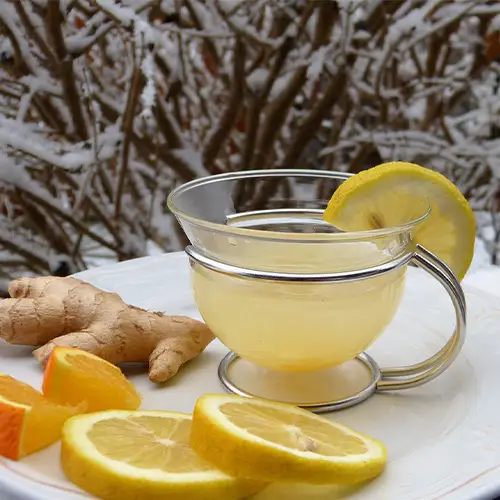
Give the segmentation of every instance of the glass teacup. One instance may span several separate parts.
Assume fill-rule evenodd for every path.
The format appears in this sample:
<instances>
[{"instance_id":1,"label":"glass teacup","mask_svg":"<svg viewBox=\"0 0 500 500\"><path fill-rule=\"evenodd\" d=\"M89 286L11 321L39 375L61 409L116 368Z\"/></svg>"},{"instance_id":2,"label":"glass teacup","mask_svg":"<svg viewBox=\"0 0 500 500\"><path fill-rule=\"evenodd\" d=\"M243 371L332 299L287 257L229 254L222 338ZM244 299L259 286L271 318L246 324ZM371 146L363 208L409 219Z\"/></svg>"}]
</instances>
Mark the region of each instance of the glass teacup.
<instances>
[{"instance_id":1,"label":"glass teacup","mask_svg":"<svg viewBox=\"0 0 500 500\"><path fill-rule=\"evenodd\" d=\"M343 173L305 170L264 170L229 173L196 180L178 187L169 197L169 205L192 244L187 250L192 266L192 284L196 303L201 315L213 332L234 354L225 360L224 368L238 356L268 370L283 372L315 372L339 365L359 356L373 370L372 382L362 398L375 390L393 389L418 385L438 375L452 362L462 345L465 322L465 300L459 284L451 271L433 255L412 243L412 231L424 221L430 210L425 199L415 210L416 218L397 227L350 233L343 232L322 220L323 212L333 192L348 175ZM394 317L402 296L407 265L412 261L424 268L440 280L450 293L457 312L457 331L441 351L425 362L409 367L380 370L374 361L363 353L377 338ZM227 380L223 372L221 377L227 388L240 394L244 393ZM357 401L330 402L328 408L352 404Z\"/></svg>"}]
</instances>

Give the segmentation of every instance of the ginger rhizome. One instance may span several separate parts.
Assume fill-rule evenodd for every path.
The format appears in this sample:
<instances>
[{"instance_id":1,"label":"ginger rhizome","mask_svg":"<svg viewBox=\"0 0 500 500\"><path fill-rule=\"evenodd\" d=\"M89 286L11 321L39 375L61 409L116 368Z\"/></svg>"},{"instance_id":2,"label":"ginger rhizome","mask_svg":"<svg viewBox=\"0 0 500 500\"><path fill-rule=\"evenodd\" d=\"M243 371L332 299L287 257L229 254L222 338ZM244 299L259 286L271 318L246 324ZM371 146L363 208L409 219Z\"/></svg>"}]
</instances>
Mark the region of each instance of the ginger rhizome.
<instances>
[{"instance_id":1,"label":"ginger rhizome","mask_svg":"<svg viewBox=\"0 0 500 500\"><path fill-rule=\"evenodd\" d=\"M40 277L15 279L8 288L11 298L0 301L0 337L11 344L40 346L33 354L44 366L55 346L75 347L90 352L114 364L130 362L149 362L149 378L155 382L163 382L174 376L183 364L199 355L214 338L208 327L202 322L183 316L168 316L161 313L148 311L125 303L118 294L107 292L75 278Z\"/></svg>"}]
</instances>

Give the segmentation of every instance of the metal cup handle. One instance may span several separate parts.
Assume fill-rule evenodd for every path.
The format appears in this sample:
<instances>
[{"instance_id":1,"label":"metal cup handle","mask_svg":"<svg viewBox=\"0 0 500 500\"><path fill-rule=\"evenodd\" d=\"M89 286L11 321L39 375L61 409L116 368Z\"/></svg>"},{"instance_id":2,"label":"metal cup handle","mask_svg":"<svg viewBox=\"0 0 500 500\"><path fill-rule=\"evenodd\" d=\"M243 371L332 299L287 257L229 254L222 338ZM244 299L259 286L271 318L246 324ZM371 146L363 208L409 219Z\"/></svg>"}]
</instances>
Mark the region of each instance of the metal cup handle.
<instances>
[{"instance_id":1,"label":"metal cup handle","mask_svg":"<svg viewBox=\"0 0 500 500\"><path fill-rule=\"evenodd\" d=\"M412 262L438 280L446 290L454 306L456 317L456 324L455 329L451 337L441 350L424 361L410 366L400 367L380 368L381 376L376 385L376 391L386 391L410 388L425 384L443 373L453 362L461 350L464 343L466 332L466 301L464 293L457 278L447 265L432 253L418 244L416 250L411 259Z\"/></svg>"}]
</instances>

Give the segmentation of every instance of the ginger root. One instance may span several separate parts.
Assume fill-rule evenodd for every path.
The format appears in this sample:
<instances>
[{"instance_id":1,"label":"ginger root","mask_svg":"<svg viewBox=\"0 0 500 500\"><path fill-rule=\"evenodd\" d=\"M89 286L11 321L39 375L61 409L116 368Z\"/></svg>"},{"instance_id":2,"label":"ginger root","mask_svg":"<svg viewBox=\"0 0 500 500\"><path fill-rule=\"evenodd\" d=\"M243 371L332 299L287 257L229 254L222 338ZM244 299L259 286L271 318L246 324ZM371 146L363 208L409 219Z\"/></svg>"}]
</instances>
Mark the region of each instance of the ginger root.
<instances>
[{"instance_id":1,"label":"ginger root","mask_svg":"<svg viewBox=\"0 0 500 500\"><path fill-rule=\"evenodd\" d=\"M213 334L204 323L182 316L169 316L128 305L117 294L103 291L90 284L74 278L39 277L17 279L10 283L9 292L11 297L0 302L0 338L11 344L42 346L34 351L34 355L44 366L55 346L75 347L90 352L114 364L129 362L149 362L149 378L155 382L163 382L171 378L184 363L198 356L213 339Z\"/></svg>"}]
</instances>

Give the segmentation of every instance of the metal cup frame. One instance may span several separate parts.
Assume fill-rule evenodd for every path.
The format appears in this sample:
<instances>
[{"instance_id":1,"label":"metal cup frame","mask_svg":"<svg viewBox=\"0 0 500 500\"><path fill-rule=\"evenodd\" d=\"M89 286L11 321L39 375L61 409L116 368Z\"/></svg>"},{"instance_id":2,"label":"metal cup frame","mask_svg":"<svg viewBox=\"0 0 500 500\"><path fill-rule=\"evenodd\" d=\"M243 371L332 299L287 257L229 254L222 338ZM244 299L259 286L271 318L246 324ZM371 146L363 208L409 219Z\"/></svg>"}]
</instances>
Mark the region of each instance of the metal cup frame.
<instances>
[{"instance_id":1,"label":"metal cup frame","mask_svg":"<svg viewBox=\"0 0 500 500\"><path fill-rule=\"evenodd\" d=\"M370 384L356 394L339 400L297 405L317 413L324 413L349 407L364 401L376 392L380 392L407 389L419 386L429 382L444 372L454 361L461 350L465 340L466 328L466 299L459 281L446 264L424 247L417 245L415 251L378 266L364 269L338 273L310 274L278 273L249 269L218 261L199 252L192 246L187 246L186 251L192 265L200 265L213 271L233 276L261 280L288 282L321 283L343 283L367 279L385 274L408 264L413 263L437 279L447 292L453 304L456 317L456 325L452 335L446 344L435 354L422 362L407 366L381 368L372 357L363 352L356 358L367 367L371 374ZM231 381L228 374L230 365L240 357L233 352L229 352L222 360L218 369L218 376L223 386L228 392L247 397L258 397L237 386Z\"/></svg>"},{"instance_id":2,"label":"metal cup frame","mask_svg":"<svg viewBox=\"0 0 500 500\"><path fill-rule=\"evenodd\" d=\"M269 281L315 283L343 283L363 280L385 274L412 263L422 269L438 280L448 293L454 307L456 319L455 329L446 344L436 353L422 362L407 366L381 368L372 357L365 353L358 355L357 360L365 365L371 374L371 382L358 393L346 398L326 402L297 405L317 413L324 413L349 407L362 402L377 392L407 389L423 385L436 378L451 366L463 347L466 333L466 299L458 279L448 266L434 254L420 245L416 245L415 250L396 257L392 260L373 267L351 271L332 273L302 274L262 271L233 265L208 257L193 246L188 246L185 250L190 260L191 266L199 265L216 272L236 277ZM345 173L308 170L284 170L264 170L239 173L234 172L210 177L208 181L229 180L238 178L283 176L310 177L346 179L351 175ZM239 357L235 352L229 352L222 360L218 369L218 376L223 386L228 392L247 397L259 397L235 385L229 378L229 368ZM177 189L187 189L203 183L207 179L197 179Z\"/></svg>"}]
</instances>

